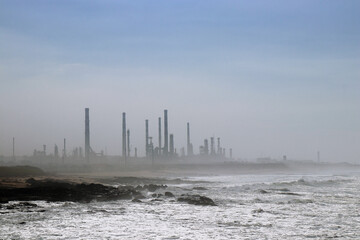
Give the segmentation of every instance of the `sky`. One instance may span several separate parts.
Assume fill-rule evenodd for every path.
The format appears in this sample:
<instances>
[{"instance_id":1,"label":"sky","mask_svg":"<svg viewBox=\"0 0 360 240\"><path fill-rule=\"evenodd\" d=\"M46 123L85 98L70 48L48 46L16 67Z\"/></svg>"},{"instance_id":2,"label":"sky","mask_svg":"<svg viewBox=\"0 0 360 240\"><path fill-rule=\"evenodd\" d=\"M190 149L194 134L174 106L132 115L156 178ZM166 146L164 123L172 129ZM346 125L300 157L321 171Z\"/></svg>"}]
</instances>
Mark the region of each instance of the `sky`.
<instances>
[{"instance_id":1,"label":"sky","mask_svg":"<svg viewBox=\"0 0 360 240\"><path fill-rule=\"evenodd\" d=\"M55 144L62 146L63 137L67 139L68 149L84 145L84 108L90 107L91 147L97 152L103 150L110 155L121 155L121 113L127 112L127 125L131 132L131 149L138 148L139 155L143 155L145 146L145 119L149 119L150 133L157 145L157 118L163 116L163 109L169 110L169 132L173 133L177 150L186 146L186 123L190 121L192 142L196 153L205 138L220 137L224 148L233 148L234 156L243 159L254 159L260 157L282 158L284 154L290 159L316 160L318 150L323 161L343 161L360 163L360 1L355 0L235 1L141 0L137 1L127 0L0 0L0 155L12 155L12 137L16 138L16 155L31 155L34 149L41 149L45 143L51 153Z\"/></svg>"}]
</instances>

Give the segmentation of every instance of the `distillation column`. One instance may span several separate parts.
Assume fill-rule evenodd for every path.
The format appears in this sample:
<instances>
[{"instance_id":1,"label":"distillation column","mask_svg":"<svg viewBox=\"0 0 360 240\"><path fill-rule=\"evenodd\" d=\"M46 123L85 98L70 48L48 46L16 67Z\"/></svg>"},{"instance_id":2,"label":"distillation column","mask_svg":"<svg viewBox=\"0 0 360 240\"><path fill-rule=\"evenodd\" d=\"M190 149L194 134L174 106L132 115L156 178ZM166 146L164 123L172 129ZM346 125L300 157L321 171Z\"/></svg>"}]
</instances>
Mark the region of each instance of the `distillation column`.
<instances>
[{"instance_id":1,"label":"distillation column","mask_svg":"<svg viewBox=\"0 0 360 240\"><path fill-rule=\"evenodd\" d=\"M214 138L215 137L211 137L210 140L210 150L211 148L210 153L211 155L215 155L214 139Z\"/></svg>"},{"instance_id":2,"label":"distillation column","mask_svg":"<svg viewBox=\"0 0 360 240\"><path fill-rule=\"evenodd\" d=\"M175 154L174 147L174 135L172 134L170 134L170 155L172 158Z\"/></svg>"},{"instance_id":3,"label":"distillation column","mask_svg":"<svg viewBox=\"0 0 360 240\"><path fill-rule=\"evenodd\" d=\"M168 146L168 119L167 110L164 110L164 148L163 152L164 150L164 155L167 156L169 151Z\"/></svg>"},{"instance_id":4,"label":"distillation column","mask_svg":"<svg viewBox=\"0 0 360 240\"><path fill-rule=\"evenodd\" d=\"M122 156L125 161L126 159L126 114L124 111L122 114Z\"/></svg>"},{"instance_id":5,"label":"distillation column","mask_svg":"<svg viewBox=\"0 0 360 240\"><path fill-rule=\"evenodd\" d=\"M204 151L205 155L209 155L209 148L208 139L205 139L204 142Z\"/></svg>"},{"instance_id":6,"label":"distillation column","mask_svg":"<svg viewBox=\"0 0 360 240\"><path fill-rule=\"evenodd\" d=\"M146 118L145 123L145 149L146 157L150 156L149 155L149 132L148 125L148 121Z\"/></svg>"},{"instance_id":7,"label":"distillation column","mask_svg":"<svg viewBox=\"0 0 360 240\"><path fill-rule=\"evenodd\" d=\"M193 147L190 141L190 125L188 121L187 126L187 154L188 156L192 156L193 154Z\"/></svg>"},{"instance_id":8,"label":"distillation column","mask_svg":"<svg viewBox=\"0 0 360 240\"><path fill-rule=\"evenodd\" d=\"M85 158L87 162L89 162L90 154L90 137L89 114L89 108L85 108ZM65 139L64 140L64 159L66 156Z\"/></svg>"},{"instance_id":9,"label":"distillation column","mask_svg":"<svg viewBox=\"0 0 360 240\"><path fill-rule=\"evenodd\" d=\"M127 156L130 157L130 131L128 128L127 133Z\"/></svg>"},{"instance_id":10,"label":"distillation column","mask_svg":"<svg viewBox=\"0 0 360 240\"><path fill-rule=\"evenodd\" d=\"M161 135L161 117L159 117L158 120L158 141L159 155L163 154L162 153L161 148L162 150Z\"/></svg>"}]
</instances>

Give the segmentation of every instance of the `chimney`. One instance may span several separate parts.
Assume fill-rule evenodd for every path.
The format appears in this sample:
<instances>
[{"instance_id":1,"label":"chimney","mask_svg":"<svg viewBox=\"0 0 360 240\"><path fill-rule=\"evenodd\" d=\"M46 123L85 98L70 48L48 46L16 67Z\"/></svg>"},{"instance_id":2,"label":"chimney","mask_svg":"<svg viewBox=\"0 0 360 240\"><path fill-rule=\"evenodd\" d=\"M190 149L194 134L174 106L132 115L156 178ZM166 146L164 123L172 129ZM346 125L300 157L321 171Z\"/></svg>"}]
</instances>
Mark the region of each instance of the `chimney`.
<instances>
[{"instance_id":1,"label":"chimney","mask_svg":"<svg viewBox=\"0 0 360 240\"><path fill-rule=\"evenodd\" d=\"M85 108L85 158L87 162L89 162L90 150L90 137L89 114L89 108ZM65 146L65 138L64 141L64 158L66 157Z\"/></svg>"},{"instance_id":2,"label":"chimney","mask_svg":"<svg viewBox=\"0 0 360 240\"><path fill-rule=\"evenodd\" d=\"M207 155L209 155L209 148L208 139L205 139L204 142L204 153Z\"/></svg>"},{"instance_id":3,"label":"chimney","mask_svg":"<svg viewBox=\"0 0 360 240\"><path fill-rule=\"evenodd\" d=\"M127 133L127 156L130 157L130 131L128 128Z\"/></svg>"},{"instance_id":4,"label":"chimney","mask_svg":"<svg viewBox=\"0 0 360 240\"><path fill-rule=\"evenodd\" d=\"M66 138L64 138L64 142L63 151L63 162L64 164L64 160L66 159Z\"/></svg>"},{"instance_id":5,"label":"chimney","mask_svg":"<svg viewBox=\"0 0 360 240\"><path fill-rule=\"evenodd\" d=\"M164 145L164 155L167 156L169 151L168 146L168 119L167 110L164 110L164 142L165 140Z\"/></svg>"},{"instance_id":6,"label":"chimney","mask_svg":"<svg viewBox=\"0 0 360 240\"><path fill-rule=\"evenodd\" d=\"M187 154L188 156L192 156L193 154L192 148L192 144L190 142L190 125L188 121L187 126Z\"/></svg>"},{"instance_id":7,"label":"chimney","mask_svg":"<svg viewBox=\"0 0 360 240\"><path fill-rule=\"evenodd\" d=\"M174 156L174 152L175 154L174 149L174 135L172 134L170 134L170 156Z\"/></svg>"},{"instance_id":8,"label":"chimney","mask_svg":"<svg viewBox=\"0 0 360 240\"><path fill-rule=\"evenodd\" d=\"M149 155L149 136L148 121L150 121L146 119L145 122L145 136L146 134L145 138L146 142L145 149L146 157L150 156Z\"/></svg>"},{"instance_id":9,"label":"chimney","mask_svg":"<svg viewBox=\"0 0 360 240\"><path fill-rule=\"evenodd\" d=\"M211 149L210 153L211 155L215 155L214 141L214 137L211 137L210 139Z\"/></svg>"},{"instance_id":10,"label":"chimney","mask_svg":"<svg viewBox=\"0 0 360 240\"><path fill-rule=\"evenodd\" d=\"M159 155L161 155L161 150L162 146L161 141L161 117L159 117L158 120L158 139Z\"/></svg>"},{"instance_id":11,"label":"chimney","mask_svg":"<svg viewBox=\"0 0 360 240\"><path fill-rule=\"evenodd\" d=\"M122 156L125 161L126 159L126 114L124 111L122 114Z\"/></svg>"}]
</instances>

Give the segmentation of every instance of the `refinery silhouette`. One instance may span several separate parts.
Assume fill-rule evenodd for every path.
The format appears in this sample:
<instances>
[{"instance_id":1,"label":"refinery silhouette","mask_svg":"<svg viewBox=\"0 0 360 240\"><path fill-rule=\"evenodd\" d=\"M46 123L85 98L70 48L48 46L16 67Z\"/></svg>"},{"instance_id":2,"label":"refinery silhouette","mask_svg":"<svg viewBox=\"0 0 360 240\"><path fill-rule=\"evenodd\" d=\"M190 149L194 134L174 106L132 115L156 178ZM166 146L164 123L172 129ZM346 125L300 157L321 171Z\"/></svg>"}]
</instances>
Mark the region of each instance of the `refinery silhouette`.
<instances>
[{"instance_id":1,"label":"refinery silhouette","mask_svg":"<svg viewBox=\"0 0 360 240\"><path fill-rule=\"evenodd\" d=\"M42 150L34 149L32 156L16 156L15 138L13 138L12 147L12 156L8 157L2 156L0 161L27 164L43 165L50 164L54 165L69 164L87 164L110 163L118 163L124 165L134 162L140 162L152 164L159 163L168 163L180 161L191 163L208 161L209 162L229 160L233 159L233 151L231 147L227 156L226 149L222 147L220 137L216 137L205 138L203 144L199 148L199 152L195 154L191 140L190 123L186 122L186 146L179 149L175 148L175 135L169 132L168 115L168 111L166 108L163 113L163 118L158 117L158 129L157 144L154 136L149 136L149 120L145 118L145 132L144 137L145 142L144 147L145 151L143 156L138 156L138 146L132 147L131 143L131 131L127 128L126 113L122 112L122 151L120 156L108 156L103 150L97 151L92 148L90 138L91 134L90 127L90 109L85 107L85 129L84 148L80 146L70 149L67 145L65 137L63 140L62 149L55 143L53 152L49 151L46 144L44 144Z\"/></svg>"},{"instance_id":2,"label":"refinery silhouette","mask_svg":"<svg viewBox=\"0 0 360 240\"><path fill-rule=\"evenodd\" d=\"M163 118L158 117L157 142L155 137L150 135L149 126L149 120L145 119L144 146L131 146L131 130L127 128L126 113L122 112L122 119L121 140L118 145L121 146L121 155L108 155L106 149L98 151L91 147L90 109L85 107L85 116L84 147L80 146L67 146L67 138L63 139L62 146L54 145L53 151L49 151L46 144L43 145L41 150L34 149L32 155L22 156L16 156L16 139L12 138L12 156L0 156L0 164L5 166L26 165L39 167L49 172L58 173L62 173L69 172L73 173L90 172L94 173L107 172L122 172L130 174L139 171L169 171L173 174L180 172L188 174L219 174L217 173L236 174L241 173L246 174L251 173L296 172L331 171L334 169L350 169L359 167L345 162L339 163L329 163L320 159L320 151L317 151L316 160L300 160L290 159L285 155L280 159L265 157L261 157L253 160L233 158L233 148L229 148L227 153L226 148L221 145L221 138L213 136L204 139L202 144L199 148L198 152L195 152L192 144L190 122L186 123L186 145L178 150L175 146L175 135L169 132L168 110L166 108L163 113ZM143 155L138 154L139 147L145 150Z\"/></svg>"}]
</instances>

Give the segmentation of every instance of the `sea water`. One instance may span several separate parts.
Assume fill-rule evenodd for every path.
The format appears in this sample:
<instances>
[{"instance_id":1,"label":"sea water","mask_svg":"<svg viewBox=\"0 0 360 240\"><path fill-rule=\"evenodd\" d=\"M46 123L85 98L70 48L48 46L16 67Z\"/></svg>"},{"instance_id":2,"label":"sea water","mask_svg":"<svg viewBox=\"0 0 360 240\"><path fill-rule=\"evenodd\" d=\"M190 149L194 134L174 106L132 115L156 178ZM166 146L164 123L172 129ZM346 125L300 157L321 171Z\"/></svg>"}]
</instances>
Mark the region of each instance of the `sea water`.
<instances>
[{"instance_id":1,"label":"sea water","mask_svg":"<svg viewBox=\"0 0 360 240\"><path fill-rule=\"evenodd\" d=\"M34 201L39 207L24 209L6 209L7 204L3 204L0 210L0 239L360 239L360 176L354 175L245 175L200 177L184 178L185 181L176 184L169 182L167 189L158 190L158 193L171 192L177 197L183 194L198 194L209 197L214 200L217 206L200 206L177 202L175 198L152 198L151 193L139 203L124 200L105 202L77 203L67 202L49 203L42 201Z\"/></svg>"}]
</instances>

